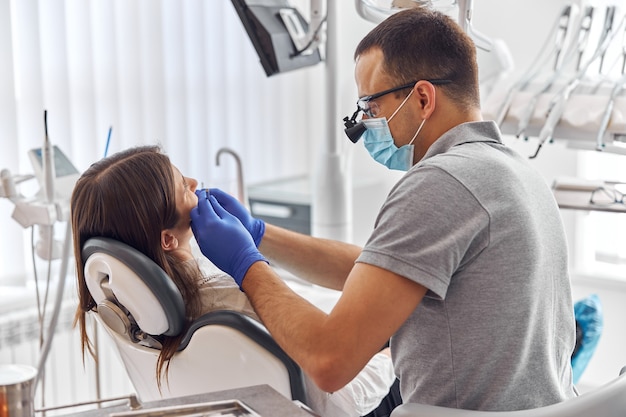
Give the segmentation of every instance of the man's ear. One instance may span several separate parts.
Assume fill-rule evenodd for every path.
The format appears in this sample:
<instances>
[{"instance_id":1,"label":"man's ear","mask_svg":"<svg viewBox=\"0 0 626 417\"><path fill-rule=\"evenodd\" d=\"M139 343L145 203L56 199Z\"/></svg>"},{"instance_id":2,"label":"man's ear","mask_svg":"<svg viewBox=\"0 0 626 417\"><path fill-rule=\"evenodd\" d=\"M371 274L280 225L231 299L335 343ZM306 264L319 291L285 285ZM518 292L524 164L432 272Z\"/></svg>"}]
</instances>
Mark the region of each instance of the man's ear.
<instances>
[{"instance_id":1,"label":"man's ear","mask_svg":"<svg viewBox=\"0 0 626 417\"><path fill-rule=\"evenodd\" d=\"M172 251L178 248L179 243L176 237L171 231L170 229L164 229L161 233L161 245L163 250L167 252L168 251Z\"/></svg>"},{"instance_id":2,"label":"man's ear","mask_svg":"<svg viewBox=\"0 0 626 417\"><path fill-rule=\"evenodd\" d=\"M424 80L420 80L414 87L414 91L420 103L422 110L422 118L429 118L433 112L435 108L436 100L436 89L431 83Z\"/></svg>"}]
</instances>

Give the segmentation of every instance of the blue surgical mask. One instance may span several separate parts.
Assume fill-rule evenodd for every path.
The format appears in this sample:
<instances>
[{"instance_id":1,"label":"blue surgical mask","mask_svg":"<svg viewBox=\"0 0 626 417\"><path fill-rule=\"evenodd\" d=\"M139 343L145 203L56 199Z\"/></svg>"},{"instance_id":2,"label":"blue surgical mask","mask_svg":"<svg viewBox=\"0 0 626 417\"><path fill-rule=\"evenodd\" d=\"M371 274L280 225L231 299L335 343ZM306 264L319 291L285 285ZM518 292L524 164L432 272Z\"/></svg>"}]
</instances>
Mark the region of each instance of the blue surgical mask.
<instances>
[{"instance_id":1,"label":"blue surgical mask","mask_svg":"<svg viewBox=\"0 0 626 417\"><path fill-rule=\"evenodd\" d=\"M387 167L394 170L407 171L413 166L414 148L413 142L420 132L426 119L423 120L409 144L404 145L398 148L395 144L389 128L387 119L384 117L380 118L370 118L361 120L366 129L363 134L364 144L370 155L374 160ZM405 103L411 94L409 94L388 120L391 121L395 115Z\"/></svg>"}]
</instances>

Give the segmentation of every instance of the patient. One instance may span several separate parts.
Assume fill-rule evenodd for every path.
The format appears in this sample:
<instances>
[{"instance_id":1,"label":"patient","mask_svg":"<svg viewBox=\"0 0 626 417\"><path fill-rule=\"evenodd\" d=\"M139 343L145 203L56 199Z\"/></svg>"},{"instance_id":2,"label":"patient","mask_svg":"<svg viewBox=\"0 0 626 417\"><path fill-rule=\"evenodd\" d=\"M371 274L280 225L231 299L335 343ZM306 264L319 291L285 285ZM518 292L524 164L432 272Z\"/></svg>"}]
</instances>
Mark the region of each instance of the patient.
<instances>
[{"instance_id":1,"label":"patient","mask_svg":"<svg viewBox=\"0 0 626 417\"><path fill-rule=\"evenodd\" d=\"M79 305L75 320L80 330L83 353L87 350L93 355L93 347L86 330L86 313L93 309L96 305L87 288L83 272L84 260L81 255L81 248L89 238L99 236L112 238L136 248L154 261L172 278L185 300L188 323L206 312L225 309L238 311L259 320L244 293L240 291L234 280L218 269L207 259L203 257L195 244L190 226L190 212L197 204L196 189L197 181L183 176L157 146L143 146L122 151L95 163L85 171L77 182L71 198L71 217L78 284ZM388 392L395 379L389 351L385 349L371 360L356 378L343 388L332 394L324 393L305 377L309 406L324 417L357 416L364 415L375 409ZM157 382L160 387L162 375L167 374L168 366L182 339L182 336L164 338L156 369Z\"/></svg>"}]
</instances>

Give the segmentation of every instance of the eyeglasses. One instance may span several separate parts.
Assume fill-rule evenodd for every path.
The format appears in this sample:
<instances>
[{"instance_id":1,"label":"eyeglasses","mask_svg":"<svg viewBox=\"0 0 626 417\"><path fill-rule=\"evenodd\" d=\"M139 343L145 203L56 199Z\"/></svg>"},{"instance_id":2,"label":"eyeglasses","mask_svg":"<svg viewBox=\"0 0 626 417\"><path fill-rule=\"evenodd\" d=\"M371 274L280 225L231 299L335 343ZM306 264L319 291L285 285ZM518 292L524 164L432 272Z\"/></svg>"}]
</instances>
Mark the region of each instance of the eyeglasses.
<instances>
[{"instance_id":1,"label":"eyeglasses","mask_svg":"<svg viewBox=\"0 0 626 417\"><path fill-rule=\"evenodd\" d=\"M370 101L374 100L391 93L405 89L414 87L419 80L410 83L379 92L374 94L362 97L357 101L357 108L369 117L375 117L375 114L372 113L370 106ZM450 80L433 79L435 80L424 80L429 82L434 85L439 85L448 84L453 81Z\"/></svg>"},{"instance_id":2,"label":"eyeglasses","mask_svg":"<svg viewBox=\"0 0 626 417\"><path fill-rule=\"evenodd\" d=\"M615 189L608 189L604 187L600 187L592 191L589 202L589 204L599 206L609 206L615 204L626 204L625 199L625 194Z\"/></svg>"},{"instance_id":3,"label":"eyeglasses","mask_svg":"<svg viewBox=\"0 0 626 417\"><path fill-rule=\"evenodd\" d=\"M343 118L346 133L352 142L356 143L365 129L363 126L359 126L359 122L357 122L357 117L361 112L369 117L376 117L378 108L378 106L372 106L370 102L388 94L409 88L413 88L420 80L417 80L410 83L382 91L374 94L361 97L357 102L357 108L351 117L347 116ZM427 79L427 81L434 85L445 85L453 82L452 80L446 79ZM372 111L375 108L376 112Z\"/></svg>"}]
</instances>

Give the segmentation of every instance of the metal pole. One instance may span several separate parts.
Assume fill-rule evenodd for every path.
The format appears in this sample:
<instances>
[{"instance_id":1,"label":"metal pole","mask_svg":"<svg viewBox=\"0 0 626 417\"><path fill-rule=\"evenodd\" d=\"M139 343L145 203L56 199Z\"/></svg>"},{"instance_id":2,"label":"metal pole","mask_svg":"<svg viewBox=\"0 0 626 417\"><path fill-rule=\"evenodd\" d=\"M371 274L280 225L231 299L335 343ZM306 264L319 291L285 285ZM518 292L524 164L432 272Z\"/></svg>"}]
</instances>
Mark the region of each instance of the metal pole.
<instances>
[{"instance_id":1,"label":"metal pole","mask_svg":"<svg viewBox=\"0 0 626 417\"><path fill-rule=\"evenodd\" d=\"M338 10L342 1L328 0L327 4L325 76L326 108L325 132L313 180L312 232L315 236L344 241L352 241L352 197L351 168L349 156L346 152L342 152L341 139L342 134L338 107L339 44Z\"/></svg>"}]
</instances>

